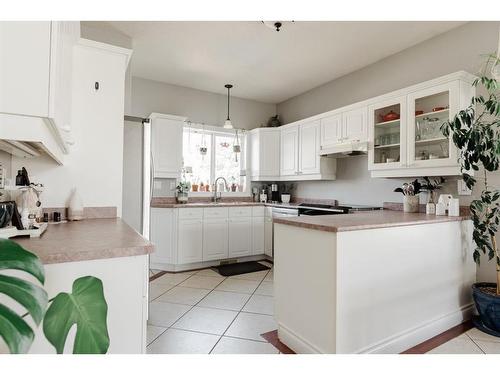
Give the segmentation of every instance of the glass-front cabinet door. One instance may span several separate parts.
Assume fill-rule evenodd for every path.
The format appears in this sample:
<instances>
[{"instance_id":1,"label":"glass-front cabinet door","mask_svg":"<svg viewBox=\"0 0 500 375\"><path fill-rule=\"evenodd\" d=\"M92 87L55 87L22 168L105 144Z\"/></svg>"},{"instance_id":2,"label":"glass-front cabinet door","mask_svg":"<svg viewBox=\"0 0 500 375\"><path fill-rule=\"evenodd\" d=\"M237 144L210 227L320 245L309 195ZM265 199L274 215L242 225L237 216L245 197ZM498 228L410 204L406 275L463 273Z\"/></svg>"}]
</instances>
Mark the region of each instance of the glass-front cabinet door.
<instances>
[{"instance_id":1,"label":"glass-front cabinet door","mask_svg":"<svg viewBox=\"0 0 500 375\"><path fill-rule=\"evenodd\" d=\"M440 129L442 124L454 116L459 111L459 81L449 83L437 86L424 90L408 94L408 167L428 167L451 166L457 165L457 151L451 140L443 135Z\"/></svg>"},{"instance_id":2,"label":"glass-front cabinet door","mask_svg":"<svg viewBox=\"0 0 500 375\"><path fill-rule=\"evenodd\" d=\"M406 162L407 149L406 144L406 96L395 98L378 103L369 106L368 114L369 118L369 152L368 154L370 170L390 169L396 169L405 166Z\"/></svg>"}]
</instances>

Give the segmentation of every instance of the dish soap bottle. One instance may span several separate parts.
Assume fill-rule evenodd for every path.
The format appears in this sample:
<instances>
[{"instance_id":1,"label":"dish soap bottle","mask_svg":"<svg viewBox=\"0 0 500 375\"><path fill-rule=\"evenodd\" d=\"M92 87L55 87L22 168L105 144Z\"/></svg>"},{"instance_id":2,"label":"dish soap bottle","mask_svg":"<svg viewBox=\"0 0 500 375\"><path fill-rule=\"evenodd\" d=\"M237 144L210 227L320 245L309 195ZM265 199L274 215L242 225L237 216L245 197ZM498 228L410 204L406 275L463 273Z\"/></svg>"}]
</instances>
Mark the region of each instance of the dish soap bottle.
<instances>
[{"instance_id":1,"label":"dish soap bottle","mask_svg":"<svg viewBox=\"0 0 500 375\"><path fill-rule=\"evenodd\" d=\"M84 209L82 200L76 189L77 188L73 188L71 196L69 201L68 214L68 219L72 221L76 221L85 219L84 218Z\"/></svg>"}]
</instances>

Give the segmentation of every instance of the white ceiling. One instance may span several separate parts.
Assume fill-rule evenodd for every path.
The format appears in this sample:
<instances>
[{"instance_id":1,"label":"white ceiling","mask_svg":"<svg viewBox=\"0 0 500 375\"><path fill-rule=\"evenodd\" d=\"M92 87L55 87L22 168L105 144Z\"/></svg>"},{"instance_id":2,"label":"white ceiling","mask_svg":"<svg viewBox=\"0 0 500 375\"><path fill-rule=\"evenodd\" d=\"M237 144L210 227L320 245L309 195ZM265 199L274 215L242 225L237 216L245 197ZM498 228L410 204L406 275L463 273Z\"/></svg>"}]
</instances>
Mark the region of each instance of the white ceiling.
<instances>
[{"instance_id":1,"label":"white ceiling","mask_svg":"<svg viewBox=\"0 0 500 375\"><path fill-rule=\"evenodd\" d=\"M231 83L235 86L231 93L235 96L270 103L278 103L389 56L460 25L465 22L303 22L285 23L280 33L272 30L259 22L143 22L129 21L125 22L109 22L108 24L132 38L134 51L131 68L134 76L217 93L225 93L224 83Z\"/></svg>"}]
</instances>

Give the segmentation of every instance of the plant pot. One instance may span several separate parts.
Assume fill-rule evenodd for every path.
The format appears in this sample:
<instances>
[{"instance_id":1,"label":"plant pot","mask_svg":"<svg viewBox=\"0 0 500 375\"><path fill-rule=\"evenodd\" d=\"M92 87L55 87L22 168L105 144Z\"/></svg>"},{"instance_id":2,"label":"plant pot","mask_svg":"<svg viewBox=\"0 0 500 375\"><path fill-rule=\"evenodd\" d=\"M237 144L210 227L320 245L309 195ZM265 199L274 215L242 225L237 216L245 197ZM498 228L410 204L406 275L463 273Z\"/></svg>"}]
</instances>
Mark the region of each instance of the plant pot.
<instances>
[{"instance_id":1,"label":"plant pot","mask_svg":"<svg viewBox=\"0 0 500 375\"><path fill-rule=\"evenodd\" d=\"M188 193L178 193L177 196L177 202L183 204L188 202Z\"/></svg>"},{"instance_id":2,"label":"plant pot","mask_svg":"<svg viewBox=\"0 0 500 375\"><path fill-rule=\"evenodd\" d=\"M192 191L194 192L198 192L198 187L200 186L196 184L192 184Z\"/></svg>"},{"instance_id":3,"label":"plant pot","mask_svg":"<svg viewBox=\"0 0 500 375\"><path fill-rule=\"evenodd\" d=\"M403 211L406 213L418 213L419 211L419 196L417 195L406 195L404 196L403 205Z\"/></svg>"},{"instance_id":4,"label":"plant pot","mask_svg":"<svg viewBox=\"0 0 500 375\"><path fill-rule=\"evenodd\" d=\"M474 323L476 327L484 332L500 337L500 296L495 295L484 292L481 288L488 287L492 288L496 290L496 283L488 283L482 282L480 283L476 283L472 285L472 292L475 305L479 315L478 318L474 319Z\"/></svg>"}]
</instances>

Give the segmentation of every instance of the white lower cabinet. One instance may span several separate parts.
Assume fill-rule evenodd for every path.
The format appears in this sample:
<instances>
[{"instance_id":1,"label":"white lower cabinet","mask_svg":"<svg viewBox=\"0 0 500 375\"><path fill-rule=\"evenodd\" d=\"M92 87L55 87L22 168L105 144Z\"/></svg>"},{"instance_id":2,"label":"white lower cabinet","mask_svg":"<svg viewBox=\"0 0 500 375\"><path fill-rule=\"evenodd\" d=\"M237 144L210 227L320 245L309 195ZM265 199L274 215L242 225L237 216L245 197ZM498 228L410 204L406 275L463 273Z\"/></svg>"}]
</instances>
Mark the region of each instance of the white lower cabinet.
<instances>
[{"instance_id":1,"label":"white lower cabinet","mask_svg":"<svg viewBox=\"0 0 500 375\"><path fill-rule=\"evenodd\" d=\"M234 218L229 218L229 257L232 258L252 255L252 217L238 217Z\"/></svg>"},{"instance_id":2,"label":"white lower cabinet","mask_svg":"<svg viewBox=\"0 0 500 375\"><path fill-rule=\"evenodd\" d=\"M203 261L208 261L228 258L228 225L227 218L211 218L209 219L204 219L203 226Z\"/></svg>"},{"instance_id":3,"label":"white lower cabinet","mask_svg":"<svg viewBox=\"0 0 500 375\"><path fill-rule=\"evenodd\" d=\"M202 219L179 219L178 224L178 240L177 244L178 260L178 264L194 263L203 261L203 223Z\"/></svg>"},{"instance_id":4,"label":"white lower cabinet","mask_svg":"<svg viewBox=\"0 0 500 375\"><path fill-rule=\"evenodd\" d=\"M270 208L261 206L236 206L238 207L176 208L151 208L151 241L155 246L155 250L150 257L151 267L171 271L203 267L203 262L212 262L232 258L238 258L250 256L257 256L265 254L272 256L272 217Z\"/></svg>"},{"instance_id":5,"label":"white lower cabinet","mask_svg":"<svg viewBox=\"0 0 500 375\"><path fill-rule=\"evenodd\" d=\"M259 255L265 253L265 217L252 217L252 255Z\"/></svg>"},{"instance_id":6,"label":"white lower cabinet","mask_svg":"<svg viewBox=\"0 0 500 375\"><path fill-rule=\"evenodd\" d=\"M174 263L175 260L174 255L173 231L174 225L174 210L167 208L151 208L151 227L150 240L155 246L155 251L150 256L150 261L153 263Z\"/></svg>"},{"instance_id":7,"label":"white lower cabinet","mask_svg":"<svg viewBox=\"0 0 500 375\"><path fill-rule=\"evenodd\" d=\"M273 222L272 217L267 217L267 215L264 219L264 254L270 257L273 257Z\"/></svg>"}]
</instances>

